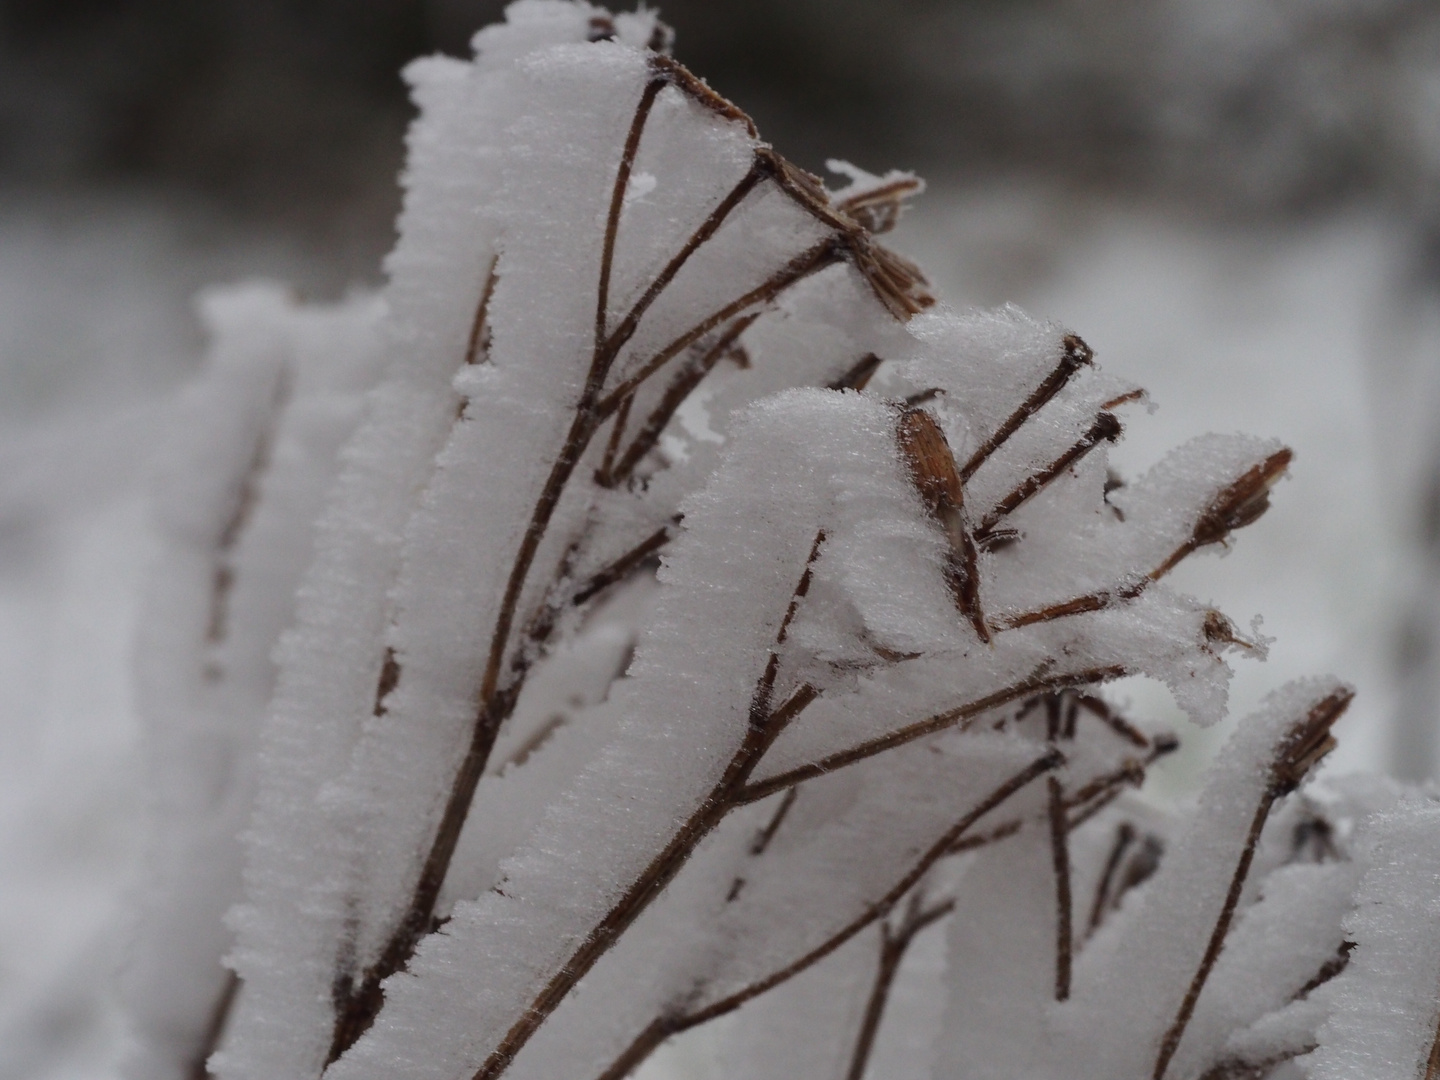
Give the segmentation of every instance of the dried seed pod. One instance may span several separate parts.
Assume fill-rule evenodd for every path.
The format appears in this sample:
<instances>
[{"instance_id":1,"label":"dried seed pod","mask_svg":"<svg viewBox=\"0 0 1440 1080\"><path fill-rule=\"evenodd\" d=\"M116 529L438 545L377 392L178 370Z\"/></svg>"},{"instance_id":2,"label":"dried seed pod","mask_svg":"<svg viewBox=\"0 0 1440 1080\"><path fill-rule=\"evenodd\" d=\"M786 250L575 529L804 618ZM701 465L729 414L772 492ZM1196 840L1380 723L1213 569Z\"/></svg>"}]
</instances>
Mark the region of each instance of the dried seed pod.
<instances>
[{"instance_id":1,"label":"dried seed pod","mask_svg":"<svg viewBox=\"0 0 1440 1080\"><path fill-rule=\"evenodd\" d=\"M1269 492L1288 468L1293 456L1290 448L1283 448L1253 467L1221 492L1197 522L1193 536L1193 543L1196 548L1223 541L1231 531L1253 524L1269 507Z\"/></svg>"},{"instance_id":2,"label":"dried seed pod","mask_svg":"<svg viewBox=\"0 0 1440 1080\"><path fill-rule=\"evenodd\" d=\"M897 443L908 468L913 483L929 513L944 529L951 548L946 570L947 581L958 608L971 624L982 641L989 643L991 634L980 605L977 548L963 521L963 488L953 454L937 422L924 409L909 407L901 411L897 427Z\"/></svg>"},{"instance_id":3,"label":"dried seed pod","mask_svg":"<svg viewBox=\"0 0 1440 1080\"><path fill-rule=\"evenodd\" d=\"M1338 744L1329 730L1345 711L1354 695L1354 691L1348 688L1340 688L1316 704L1305 717L1290 729L1280 743L1277 757L1272 767L1272 782L1276 796L1285 794L1295 789L1314 766Z\"/></svg>"},{"instance_id":4,"label":"dried seed pod","mask_svg":"<svg viewBox=\"0 0 1440 1080\"><path fill-rule=\"evenodd\" d=\"M904 177L835 201L835 207L871 233L876 235L890 231L898 222L906 200L923 189L923 184L917 177Z\"/></svg>"}]
</instances>

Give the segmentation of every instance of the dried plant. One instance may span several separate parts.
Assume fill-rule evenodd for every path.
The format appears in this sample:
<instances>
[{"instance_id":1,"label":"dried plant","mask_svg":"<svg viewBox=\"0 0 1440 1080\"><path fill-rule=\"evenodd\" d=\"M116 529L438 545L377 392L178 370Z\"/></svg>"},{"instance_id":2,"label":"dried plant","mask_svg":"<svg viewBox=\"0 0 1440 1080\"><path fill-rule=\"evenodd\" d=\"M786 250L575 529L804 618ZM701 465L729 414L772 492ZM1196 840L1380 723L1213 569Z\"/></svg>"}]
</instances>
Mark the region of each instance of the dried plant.
<instances>
[{"instance_id":1,"label":"dried plant","mask_svg":"<svg viewBox=\"0 0 1440 1080\"><path fill-rule=\"evenodd\" d=\"M1341 1076L1348 1017L1376 975L1364 922L1346 914L1386 870L1348 825L1385 809L1401 833L1423 814L1384 785L1297 796L1350 692L1328 680L1288 686L1238 730L1186 824L1134 796L1149 764L1176 746L1174 735L1120 714L1098 688L1125 675L1160 679L1199 724L1224 715L1229 653L1264 654L1222 614L1165 586L1172 568L1260 517L1291 453L1264 439L1207 436L1179 448L1131 484L1117 484L1105 458L1140 390L1101 371L1081 338L1009 310L960 315L936 305L919 269L877 242L921 182L835 165L851 182L836 193L761 142L747 116L666 55L668 32L648 13L613 17L581 3L523 0L477 39L477 60L418 62L407 200L385 300L311 312L269 294L231 298L180 473L166 491L173 561L156 590L165 632L150 646L157 773L182 790L208 738L229 762L204 793L168 800L158 821L154 895L131 985L145 1052L135 1074L247 1077L625 1078L669 1038L737 1011L726 1053L736 1074L866 1075L917 942L943 923L949 937L944 1030L928 1033L938 1076L1270 1076L1304 1054ZM243 889L237 834L248 811ZM218 919L232 900L233 947Z\"/></svg>"}]
</instances>

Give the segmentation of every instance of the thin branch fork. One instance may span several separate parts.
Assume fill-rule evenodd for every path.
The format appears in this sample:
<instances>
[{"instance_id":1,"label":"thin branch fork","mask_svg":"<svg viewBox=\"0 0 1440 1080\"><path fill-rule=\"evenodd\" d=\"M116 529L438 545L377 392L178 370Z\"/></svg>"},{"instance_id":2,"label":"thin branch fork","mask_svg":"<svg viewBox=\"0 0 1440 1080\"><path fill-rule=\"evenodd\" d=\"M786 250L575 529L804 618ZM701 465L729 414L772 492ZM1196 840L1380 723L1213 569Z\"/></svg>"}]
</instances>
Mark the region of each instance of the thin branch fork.
<instances>
[{"instance_id":1,"label":"thin branch fork","mask_svg":"<svg viewBox=\"0 0 1440 1080\"><path fill-rule=\"evenodd\" d=\"M798 783L839 769L951 727L966 727L968 722L989 711L1042 692L1095 683L1122 677L1129 672L1123 665L1110 665L1076 672L1033 677L984 697L897 729L821 759L745 785L736 795L738 804L748 804Z\"/></svg>"},{"instance_id":2,"label":"thin branch fork","mask_svg":"<svg viewBox=\"0 0 1440 1080\"><path fill-rule=\"evenodd\" d=\"M1062 356L1057 366L1050 374L992 435L978 448L960 471L961 482L967 482L987 459L1032 417L1060 392L1081 368L1093 363L1093 352L1078 335L1066 335L1062 342Z\"/></svg>"},{"instance_id":3,"label":"thin branch fork","mask_svg":"<svg viewBox=\"0 0 1440 1080\"><path fill-rule=\"evenodd\" d=\"M675 877L696 847L738 804L734 797L782 729L820 694L818 690L806 683L795 689L779 707L771 708L779 666L779 649L811 583L814 563L825 541L824 530L817 532L803 571L779 625L766 665L753 693L749 723L743 740L709 793L613 907L588 934L523 1013L475 1073L474 1080L491 1080L499 1076L564 998Z\"/></svg>"},{"instance_id":4,"label":"thin branch fork","mask_svg":"<svg viewBox=\"0 0 1440 1080\"><path fill-rule=\"evenodd\" d=\"M876 975L857 1036L845 1080L863 1080L886 1007L894 979L913 940L921 932L953 910L955 901L950 899L925 908L923 894L918 891L912 894L899 925L894 927L888 919L880 921L881 943Z\"/></svg>"},{"instance_id":5,"label":"thin branch fork","mask_svg":"<svg viewBox=\"0 0 1440 1080\"><path fill-rule=\"evenodd\" d=\"M831 954L879 919L885 918L939 860L948 854L976 823L1034 781L1064 763L1064 756L1053 747L1029 765L997 787L941 836L893 886L859 916L809 952L734 993L692 1013L670 1015L653 1021L602 1075L598 1080L622 1080L666 1039L727 1014L801 973Z\"/></svg>"},{"instance_id":6,"label":"thin branch fork","mask_svg":"<svg viewBox=\"0 0 1440 1080\"><path fill-rule=\"evenodd\" d=\"M369 1027L383 1004L382 980L405 966L421 938L430 932L434 909L473 799L500 727L517 702L524 669L502 690L500 680L522 591L561 496L598 427L656 370L699 338L756 304L768 302L792 284L842 258L862 244L859 227L835 218L845 236L832 236L796 258L760 286L713 313L660 352L608 396L602 394L611 367L648 308L698 248L718 230L731 213L762 180L772 176L787 190L813 202L817 196L795 180L796 170L770 151L757 152L756 164L710 214L612 331L608 314L617 240L625 195L648 118L662 89L672 84L726 119L743 121L754 134L748 118L669 58L655 56L650 59L655 74L643 91L628 132L612 189L597 286L594 347L590 368L569 429L536 504L514 560L493 631L469 747L459 767L438 826L405 913L375 963L361 975L357 989L353 973L337 975L337 1018L326 1063L336 1061ZM483 324L488 297L481 296L475 326ZM492 287L493 274L487 276L486 290Z\"/></svg>"},{"instance_id":7,"label":"thin branch fork","mask_svg":"<svg viewBox=\"0 0 1440 1080\"><path fill-rule=\"evenodd\" d=\"M1113 443L1122 434L1123 428L1119 420L1111 412L1101 412L1093 424L1078 441L1053 461L1028 477L987 512L974 532L974 542L982 547L993 536L1001 521L1017 510L1102 443Z\"/></svg>"},{"instance_id":8,"label":"thin branch fork","mask_svg":"<svg viewBox=\"0 0 1440 1080\"><path fill-rule=\"evenodd\" d=\"M1270 491L1287 469L1293 455L1289 448L1283 448L1248 470L1216 495L1197 519L1190 537L1148 574L1137 576L1112 589L1089 594L1036 610L992 619L989 625L998 632L1104 609L1137 598L1152 583L1161 579L1183 560L1204 546L1224 542L1231 532L1253 523L1268 509Z\"/></svg>"}]
</instances>

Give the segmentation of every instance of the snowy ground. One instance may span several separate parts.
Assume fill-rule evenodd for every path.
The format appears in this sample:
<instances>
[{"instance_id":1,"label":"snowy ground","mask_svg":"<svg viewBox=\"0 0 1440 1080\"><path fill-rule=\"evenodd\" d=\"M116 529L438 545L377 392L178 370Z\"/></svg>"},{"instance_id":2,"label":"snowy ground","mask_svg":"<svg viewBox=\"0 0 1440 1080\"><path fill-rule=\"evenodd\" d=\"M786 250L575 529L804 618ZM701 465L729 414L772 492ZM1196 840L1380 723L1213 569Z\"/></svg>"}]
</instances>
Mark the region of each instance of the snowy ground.
<instances>
[{"instance_id":1,"label":"snowy ground","mask_svg":"<svg viewBox=\"0 0 1440 1080\"><path fill-rule=\"evenodd\" d=\"M187 298L201 283L261 272L294 280L325 280L325 272L282 243L242 238L193 214L146 202L75 202L0 208L0 1058L0 1080L110 1077L121 1035L105 986L125 944L123 901L134 871L143 801L129 671L132 627L150 550L142 493L148 457L165 425L167 398L193 367L200 343ZM1358 684L1361 697L1340 731L1339 767L1383 767L1395 694L1389 656L1397 603L1412 573L1402 534L1412 512L1405 501L1426 396L1406 381L1429 375L1440 338L1423 308L1397 299L1408 254L1403 235L1374 216L1342 217L1306 229L1204 228L1143 211L1009 188L931 193L895 238L958 304L1018 303L1080 331L1107 365L1148 385L1159 410L1136 416L1118 458L1135 471L1184 437L1212 429L1280 435L1297 451L1293 480L1277 489L1274 510L1223 559L1198 558L1184 568L1182 583L1246 623L1257 612L1275 643L1269 663L1241 665L1234 698L1242 710L1291 675L1330 670ZM647 1075L706 1075L702 1039L655 1062ZM1214 737L1205 736L1164 782L1182 791ZM1172 711L1162 690L1126 687L1138 708ZM875 1067L896 1078L904 1069L886 1063L883 1035Z\"/></svg>"}]
</instances>

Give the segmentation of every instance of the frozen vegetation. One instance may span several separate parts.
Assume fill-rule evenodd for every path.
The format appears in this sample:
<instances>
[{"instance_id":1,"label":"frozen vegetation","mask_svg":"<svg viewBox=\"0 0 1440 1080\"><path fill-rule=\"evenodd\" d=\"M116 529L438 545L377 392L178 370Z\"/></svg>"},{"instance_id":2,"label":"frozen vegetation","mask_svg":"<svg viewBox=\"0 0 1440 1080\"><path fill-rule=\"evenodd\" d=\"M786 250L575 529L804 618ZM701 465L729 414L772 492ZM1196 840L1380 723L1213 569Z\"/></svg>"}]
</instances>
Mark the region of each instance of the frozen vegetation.
<instances>
[{"instance_id":1,"label":"frozen vegetation","mask_svg":"<svg viewBox=\"0 0 1440 1080\"><path fill-rule=\"evenodd\" d=\"M1384 778L1310 778L1354 692L1336 679L1301 676L1310 662L1379 664L1338 630L1264 667L1281 614L1261 626L1242 587L1233 619L1207 598L1225 570L1190 559L1255 535L1295 455L1275 438L1208 434L1202 417L1174 448L1120 438L1149 424L1148 398L1071 331L1007 307L965 310L880 241L924 185L908 172L874 175L836 161L830 189L764 144L745 115L668 57L668 33L652 14L616 15L562 0L522 0L476 39L475 60L424 59L407 70L422 112L411 133L405 209L385 291L323 306L259 284L210 293L201 308L210 343L204 371L175 395L119 411L99 433L17 436L5 506L40 518L66 543L47 619L65 626L65 604L104 614L92 647L53 648L54 664L112 666L94 702L46 704L71 725L51 776L11 786L8 844L52 804L112 818L108 855L32 855L31 882L88 874L63 921L17 890L5 916L55 938L28 972L5 983L8 1067L20 1075L106 1075L243 1080L392 1077L617 1080L643 1069L742 1077L1349 1078L1438 1074L1435 802ZM1137 790L1178 741L1229 716L1233 661L1255 687L1190 801ZM1365 517L1367 476L1343 474L1309 508ZM88 1032L97 1049L67 1062L47 1045L44 1023ZM108 461L149 460L147 486L96 483ZM45 599L16 585L7 594L8 642ZM1144 347L1189 325L1160 312L1129 324ZM93 756L106 740L146 778L128 785ZM1335 391L1300 358L1287 371L1316 401ZM123 1022L104 1010L98 985L116 964ZM45 465L63 438L90 449L86 465ZM126 948L113 947L117 882L127 893ZM1164 259L1165 248L1119 229L1112 243ZM1293 562L1302 520L1269 549ZM140 736L111 709L128 699ZM1079 285L1052 305L1085 307Z\"/></svg>"}]
</instances>

